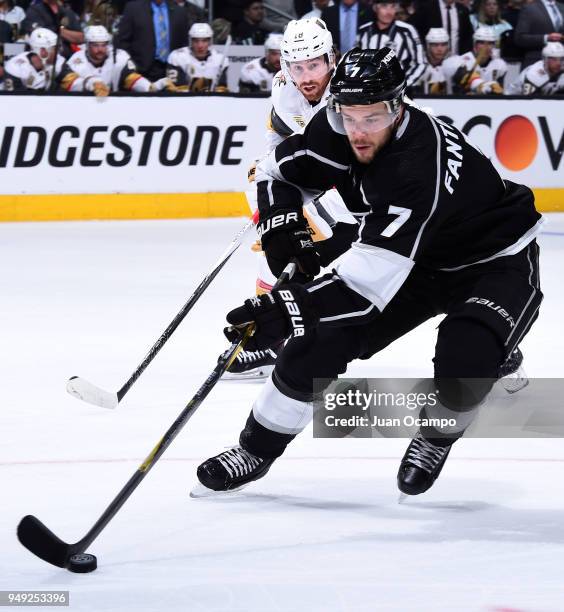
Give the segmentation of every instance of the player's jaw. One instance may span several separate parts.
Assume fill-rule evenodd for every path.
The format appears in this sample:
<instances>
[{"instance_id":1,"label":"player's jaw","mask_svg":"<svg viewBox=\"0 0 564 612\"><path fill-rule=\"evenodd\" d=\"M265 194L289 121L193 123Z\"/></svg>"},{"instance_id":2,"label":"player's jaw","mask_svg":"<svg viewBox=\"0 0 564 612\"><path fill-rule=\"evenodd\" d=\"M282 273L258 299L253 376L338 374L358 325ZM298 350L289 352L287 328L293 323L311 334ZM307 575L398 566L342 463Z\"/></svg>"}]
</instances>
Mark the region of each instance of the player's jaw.
<instances>
[{"instance_id":1,"label":"player's jaw","mask_svg":"<svg viewBox=\"0 0 564 612\"><path fill-rule=\"evenodd\" d=\"M330 73L322 79L313 79L305 80L297 84L300 92L310 102L315 102L321 99L329 81L331 75Z\"/></svg>"},{"instance_id":2,"label":"player's jaw","mask_svg":"<svg viewBox=\"0 0 564 612\"><path fill-rule=\"evenodd\" d=\"M348 135L349 141L354 154L357 160L362 164L368 164L374 159L377 154L390 140L393 131L391 127L387 127L377 132L368 134L360 133L352 133Z\"/></svg>"}]
</instances>

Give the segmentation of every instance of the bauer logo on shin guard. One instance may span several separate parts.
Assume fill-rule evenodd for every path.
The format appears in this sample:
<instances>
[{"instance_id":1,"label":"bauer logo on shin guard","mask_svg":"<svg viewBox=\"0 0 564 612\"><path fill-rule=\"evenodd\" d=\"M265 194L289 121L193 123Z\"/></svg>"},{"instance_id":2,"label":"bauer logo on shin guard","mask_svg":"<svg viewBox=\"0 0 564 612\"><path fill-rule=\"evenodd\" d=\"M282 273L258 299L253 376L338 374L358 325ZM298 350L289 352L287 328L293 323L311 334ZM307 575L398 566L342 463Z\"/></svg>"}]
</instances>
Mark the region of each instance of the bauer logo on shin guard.
<instances>
[{"instance_id":1,"label":"bauer logo on shin guard","mask_svg":"<svg viewBox=\"0 0 564 612\"><path fill-rule=\"evenodd\" d=\"M267 219L259 224L257 231L259 238L260 238L268 232L274 229L279 228L292 222L298 223L299 219L298 212L288 212L279 214Z\"/></svg>"},{"instance_id":2,"label":"bauer logo on shin guard","mask_svg":"<svg viewBox=\"0 0 564 612\"><path fill-rule=\"evenodd\" d=\"M288 290L281 290L277 293L284 302L289 315L290 315L290 319L293 329L293 336L295 337L305 335L305 329L302 315L300 309L295 301L293 293Z\"/></svg>"}]
</instances>

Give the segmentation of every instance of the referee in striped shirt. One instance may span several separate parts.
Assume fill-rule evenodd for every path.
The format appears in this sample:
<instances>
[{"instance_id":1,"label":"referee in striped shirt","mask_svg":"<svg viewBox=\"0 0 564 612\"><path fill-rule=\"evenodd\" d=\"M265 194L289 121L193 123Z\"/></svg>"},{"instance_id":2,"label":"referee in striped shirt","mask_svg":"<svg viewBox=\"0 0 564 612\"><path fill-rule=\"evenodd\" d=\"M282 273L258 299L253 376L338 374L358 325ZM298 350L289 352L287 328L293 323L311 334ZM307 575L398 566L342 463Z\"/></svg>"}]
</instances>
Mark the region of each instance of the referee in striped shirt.
<instances>
[{"instance_id":1,"label":"referee in striped shirt","mask_svg":"<svg viewBox=\"0 0 564 612\"><path fill-rule=\"evenodd\" d=\"M426 64L423 47L415 28L407 23L396 19L399 3L380 0L375 0L373 4L374 20L361 25L358 30L357 43L362 49L380 49L386 46L393 48L406 74L407 88L415 85L424 73Z\"/></svg>"}]
</instances>

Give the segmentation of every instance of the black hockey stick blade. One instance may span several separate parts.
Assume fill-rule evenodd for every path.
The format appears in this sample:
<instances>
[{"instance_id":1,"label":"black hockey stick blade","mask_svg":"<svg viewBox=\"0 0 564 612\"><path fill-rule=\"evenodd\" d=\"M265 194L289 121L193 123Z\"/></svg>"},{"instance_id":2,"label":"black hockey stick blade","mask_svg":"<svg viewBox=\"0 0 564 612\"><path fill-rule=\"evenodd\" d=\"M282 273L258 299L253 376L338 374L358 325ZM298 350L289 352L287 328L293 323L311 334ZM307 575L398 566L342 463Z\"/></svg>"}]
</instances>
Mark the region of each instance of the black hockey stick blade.
<instances>
[{"instance_id":1,"label":"black hockey stick blade","mask_svg":"<svg viewBox=\"0 0 564 612\"><path fill-rule=\"evenodd\" d=\"M32 515L26 515L20 522L17 528L17 537L21 544L36 556L49 563L58 567L64 568L72 555L79 551L75 550L75 545L70 545L66 543L59 538L38 519Z\"/></svg>"}]
</instances>

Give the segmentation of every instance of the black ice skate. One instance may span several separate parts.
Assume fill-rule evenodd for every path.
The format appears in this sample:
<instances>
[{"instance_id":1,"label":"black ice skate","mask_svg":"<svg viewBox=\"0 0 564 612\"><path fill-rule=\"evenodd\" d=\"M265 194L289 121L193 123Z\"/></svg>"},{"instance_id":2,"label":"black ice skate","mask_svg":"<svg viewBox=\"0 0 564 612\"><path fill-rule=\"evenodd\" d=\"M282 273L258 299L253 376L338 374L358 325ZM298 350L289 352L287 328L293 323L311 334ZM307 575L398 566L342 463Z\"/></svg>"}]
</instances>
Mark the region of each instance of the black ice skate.
<instances>
[{"instance_id":1,"label":"black ice skate","mask_svg":"<svg viewBox=\"0 0 564 612\"><path fill-rule=\"evenodd\" d=\"M197 475L202 487L196 487L191 493L191 497L201 497L221 492L236 491L253 481L263 477L267 473L275 459L260 458L237 445L202 463L197 470Z\"/></svg>"},{"instance_id":2,"label":"black ice skate","mask_svg":"<svg viewBox=\"0 0 564 612\"><path fill-rule=\"evenodd\" d=\"M224 379L230 379L267 378L272 372L277 356L278 347L264 350L250 351L241 350L235 359L223 376Z\"/></svg>"},{"instance_id":3,"label":"black ice skate","mask_svg":"<svg viewBox=\"0 0 564 612\"><path fill-rule=\"evenodd\" d=\"M524 388L529 384L529 380L522 366L523 360L523 355L520 349L516 348L509 356L503 365L499 368L498 376L503 386L508 393L514 393Z\"/></svg>"},{"instance_id":4,"label":"black ice skate","mask_svg":"<svg viewBox=\"0 0 564 612\"><path fill-rule=\"evenodd\" d=\"M407 495L417 495L425 492L431 487L439 475L450 451L451 446L439 447L431 443L417 433L415 437L410 443L401 462L397 478L398 486L401 492Z\"/></svg>"}]
</instances>

